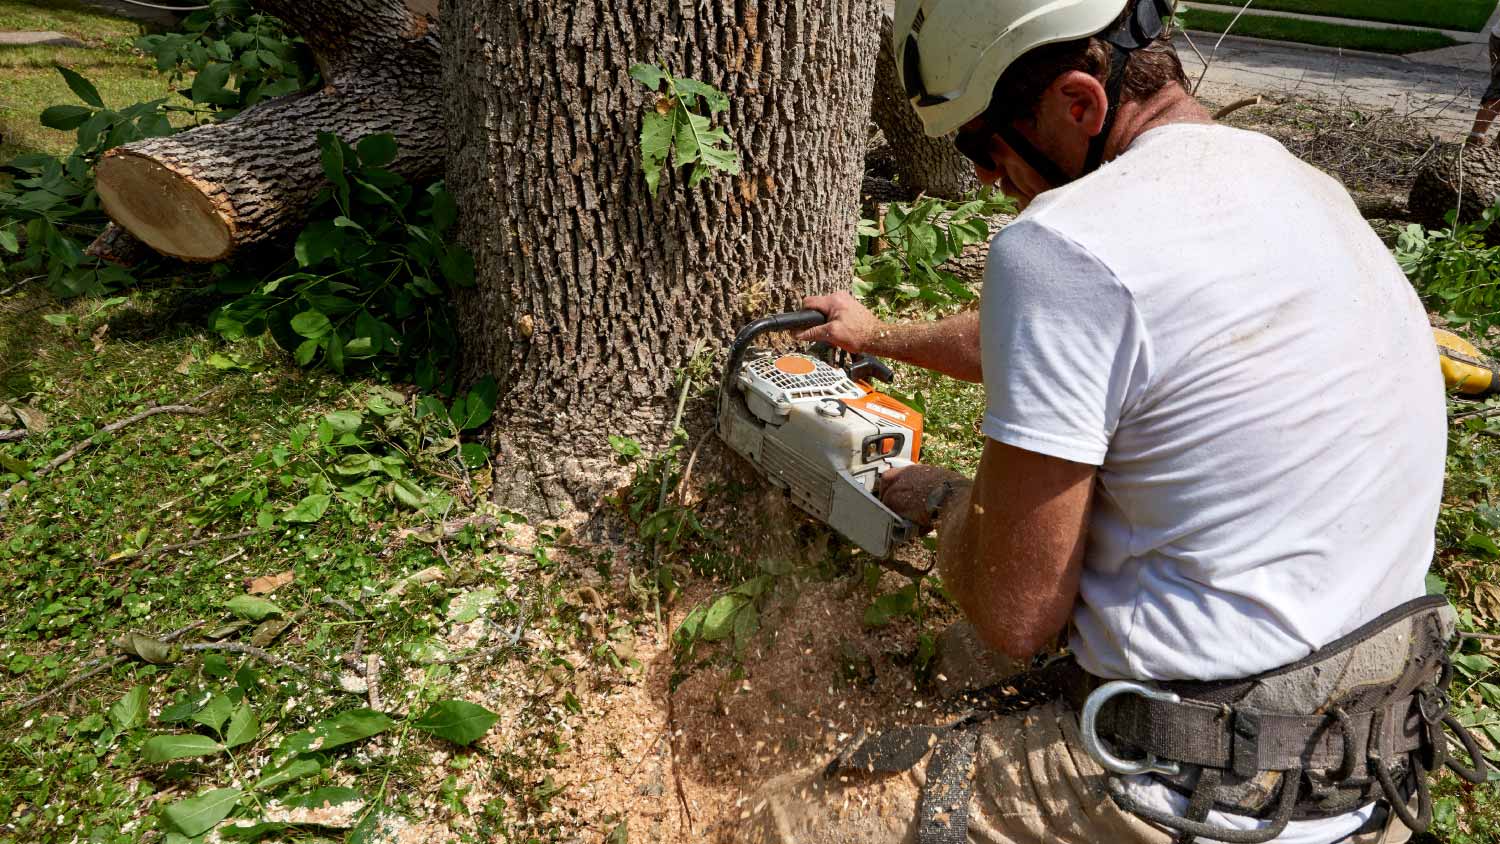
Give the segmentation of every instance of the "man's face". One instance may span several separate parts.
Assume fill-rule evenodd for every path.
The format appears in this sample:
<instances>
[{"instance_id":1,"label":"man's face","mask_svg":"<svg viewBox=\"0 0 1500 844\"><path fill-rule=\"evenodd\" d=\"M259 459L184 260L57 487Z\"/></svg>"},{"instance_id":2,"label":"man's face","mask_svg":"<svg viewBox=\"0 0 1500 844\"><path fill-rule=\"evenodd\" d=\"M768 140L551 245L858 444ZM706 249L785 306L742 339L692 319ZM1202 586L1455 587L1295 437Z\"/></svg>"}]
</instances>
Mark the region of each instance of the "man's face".
<instances>
[{"instance_id":1,"label":"man's face","mask_svg":"<svg viewBox=\"0 0 1500 844\"><path fill-rule=\"evenodd\" d=\"M1073 71L1061 76L1044 92L1033 116L1014 120L1012 127L1065 172L1075 174L1081 171L1092 138L1101 131L1108 108L1106 95L1101 84L1089 74ZM1038 195L1054 187L997 135L992 133L982 117L977 117L960 128L954 145L975 164L977 177L983 184L994 185L1024 208Z\"/></svg>"},{"instance_id":2,"label":"man's face","mask_svg":"<svg viewBox=\"0 0 1500 844\"><path fill-rule=\"evenodd\" d=\"M1052 187L999 137L991 132L982 118L976 118L959 129L956 145L963 154L973 162L977 178L984 185L997 187L1006 195L1016 200L1023 209L1038 195Z\"/></svg>"}]
</instances>

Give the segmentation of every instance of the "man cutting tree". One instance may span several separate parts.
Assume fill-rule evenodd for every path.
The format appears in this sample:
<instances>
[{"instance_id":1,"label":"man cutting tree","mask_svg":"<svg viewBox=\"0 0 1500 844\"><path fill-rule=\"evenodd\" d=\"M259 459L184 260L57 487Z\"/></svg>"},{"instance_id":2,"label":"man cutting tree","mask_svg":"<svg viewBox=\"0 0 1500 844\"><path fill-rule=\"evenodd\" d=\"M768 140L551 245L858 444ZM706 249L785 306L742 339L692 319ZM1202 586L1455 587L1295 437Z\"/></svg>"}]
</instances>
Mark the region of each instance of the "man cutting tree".
<instances>
[{"instance_id":1,"label":"man cutting tree","mask_svg":"<svg viewBox=\"0 0 1500 844\"><path fill-rule=\"evenodd\" d=\"M1265 136L1216 125L1190 94L1167 30L1170 0L901 0L895 13L895 52L908 96L932 136L951 133L982 179L1020 201L1025 211L992 241L980 309L938 323L884 324L846 293L807 300L830 320L802 336L984 382L986 448L974 480L920 465L887 477L880 496L896 512L938 533L942 580L986 643L1017 659L1048 651L1064 631L1076 661L1062 697L1019 714L984 713L947 728L898 730L848 747L827 769L789 773L756 796L738 840L913 842L1403 841L1431 819L1425 774L1451 760L1466 777L1483 779L1483 762L1459 762L1444 731L1446 647L1454 629L1447 603L1423 597L1443 481L1445 430L1443 390L1424 311L1401 271L1340 186Z\"/></svg>"}]
</instances>

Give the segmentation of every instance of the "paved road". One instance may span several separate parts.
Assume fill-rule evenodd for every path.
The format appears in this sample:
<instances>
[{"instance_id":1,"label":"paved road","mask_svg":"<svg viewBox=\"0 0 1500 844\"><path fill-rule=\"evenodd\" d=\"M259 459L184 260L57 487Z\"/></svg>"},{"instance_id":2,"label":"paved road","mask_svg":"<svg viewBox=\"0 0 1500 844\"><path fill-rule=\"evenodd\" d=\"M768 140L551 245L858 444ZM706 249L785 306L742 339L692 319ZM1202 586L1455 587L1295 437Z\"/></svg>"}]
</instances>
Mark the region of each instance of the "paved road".
<instances>
[{"instance_id":1,"label":"paved road","mask_svg":"<svg viewBox=\"0 0 1500 844\"><path fill-rule=\"evenodd\" d=\"M1334 102L1347 102L1368 108L1389 108L1430 121L1433 131L1448 138L1466 135L1480 94L1488 83L1488 73L1465 65L1465 55L1454 58L1453 66L1409 59L1308 49L1231 36L1225 39L1212 59L1201 93L1213 100L1224 102L1253 94L1308 96ZM1181 34L1177 38L1178 48L1189 77L1196 80L1204 67ZM1191 37L1206 56L1212 52L1214 37L1196 34ZM1481 50L1483 45L1464 45Z\"/></svg>"}]
</instances>

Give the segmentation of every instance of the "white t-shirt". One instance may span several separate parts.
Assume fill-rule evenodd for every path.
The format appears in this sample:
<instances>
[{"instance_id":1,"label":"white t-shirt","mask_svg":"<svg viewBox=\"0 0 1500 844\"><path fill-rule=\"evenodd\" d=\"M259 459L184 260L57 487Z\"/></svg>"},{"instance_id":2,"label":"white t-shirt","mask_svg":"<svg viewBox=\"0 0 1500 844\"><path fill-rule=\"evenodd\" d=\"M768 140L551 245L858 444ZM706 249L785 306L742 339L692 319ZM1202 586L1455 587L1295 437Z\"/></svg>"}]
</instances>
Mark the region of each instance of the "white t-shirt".
<instances>
[{"instance_id":1,"label":"white t-shirt","mask_svg":"<svg viewBox=\"0 0 1500 844\"><path fill-rule=\"evenodd\" d=\"M1443 387L1426 315L1406 278L1340 185L1262 135L1220 126L1176 124L1146 132L1117 159L1086 178L1042 195L992 242L981 311L983 363L988 403L982 431L1000 443L1099 467L1071 645L1082 667L1101 677L1206 680L1243 677L1290 663L1424 591L1443 481L1446 444ZM1346 817L1297 825L1320 842Z\"/></svg>"}]
</instances>

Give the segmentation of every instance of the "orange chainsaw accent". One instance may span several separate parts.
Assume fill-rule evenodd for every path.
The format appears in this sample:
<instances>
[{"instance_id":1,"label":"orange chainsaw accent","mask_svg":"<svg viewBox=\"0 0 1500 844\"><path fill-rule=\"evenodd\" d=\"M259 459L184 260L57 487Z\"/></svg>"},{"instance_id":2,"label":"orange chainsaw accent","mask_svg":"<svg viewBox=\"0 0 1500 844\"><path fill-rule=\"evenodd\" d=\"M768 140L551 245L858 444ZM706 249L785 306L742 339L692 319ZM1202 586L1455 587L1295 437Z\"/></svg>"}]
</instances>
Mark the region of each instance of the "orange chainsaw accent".
<instances>
[{"instance_id":1,"label":"orange chainsaw accent","mask_svg":"<svg viewBox=\"0 0 1500 844\"><path fill-rule=\"evenodd\" d=\"M788 375L807 375L815 372L816 366L814 361L800 355L786 355L777 359L774 364L777 370Z\"/></svg>"},{"instance_id":2,"label":"orange chainsaw accent","mask_svg":"<svg viewBox=\"0 0 1500 844\"><path fill-rule=\"evenodd\" d=\"M845 403L849 406L861 409L905 427L912 432L912 462L920 462L920 451L922 442L923 418L921 414L886 394L872 390L866 384L860 383L861 387L867 390L866 395L858 399L847 400Z\"/></svg>"}]
</instances>

